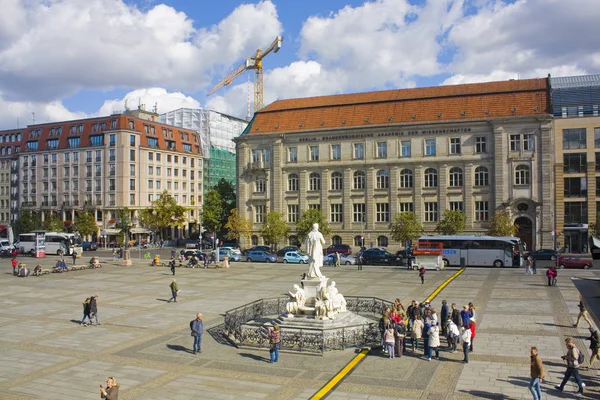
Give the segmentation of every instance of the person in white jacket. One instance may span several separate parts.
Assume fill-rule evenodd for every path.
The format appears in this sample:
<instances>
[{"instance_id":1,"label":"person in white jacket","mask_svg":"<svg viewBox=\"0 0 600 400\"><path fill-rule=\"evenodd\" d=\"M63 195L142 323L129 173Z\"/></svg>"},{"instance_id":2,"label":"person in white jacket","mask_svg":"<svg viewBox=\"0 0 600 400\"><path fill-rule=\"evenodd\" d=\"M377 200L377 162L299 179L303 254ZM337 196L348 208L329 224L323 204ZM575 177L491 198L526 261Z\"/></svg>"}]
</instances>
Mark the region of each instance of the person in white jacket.
<instances>
[{"instance_id":1,"label":"person in white jacket","mask_svg":"<svg viewBox=\"0 0 600 400\"><path fill-rule=\"evenodd\" d=\"M465 325L462 333L460 337L461 341L462 339L463 347L464 358L463 360L464 364L469 362L468 358L469 352L469 346L471 342L471 331L468 326Z\"/></svg>"},{"instance_id":2,"label":"person in white jacket","mask_svg":"<svg viewBox=\"0 0 600 400\"><path fill-rule=\"evenodd\" d=\"M447 324L447 338L451 353L455 353L457 350L457 346L460 334L459 330L456 324L450 319L448 319Z\"/></svg>"},{"instance_id":3,"label":"person in white jacket","mask_svg":"<svg viewBox=\"0 0 600 400\"><path fill-rule=\"evenodd\" d=\"M439 361L439 354L440 340L439 336L440 330L437 321L433 320L431 323L431 326L428 333L429 337L429 349L426 360L430 361L433 353L435 350L436 357Z\"/></svg>"}]
</instances>

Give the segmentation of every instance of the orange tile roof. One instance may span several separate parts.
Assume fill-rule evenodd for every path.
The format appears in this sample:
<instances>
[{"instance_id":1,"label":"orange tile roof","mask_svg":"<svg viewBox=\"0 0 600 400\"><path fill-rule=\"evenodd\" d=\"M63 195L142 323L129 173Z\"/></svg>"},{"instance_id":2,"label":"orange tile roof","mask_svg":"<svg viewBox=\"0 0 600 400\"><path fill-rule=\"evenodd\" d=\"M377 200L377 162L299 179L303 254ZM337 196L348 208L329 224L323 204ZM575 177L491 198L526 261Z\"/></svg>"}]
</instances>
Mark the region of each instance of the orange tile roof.
<instances>
[{"instance_id":1,"label":"orange tile roof","mask_svg":"<svg viewBox=\"0 0 600 400\"><path fill-rule=\"evenodd\" d=\"M253 121L247 132L251 134L260 134L307 131L405 123L415 123L539 115L550 114L548 79L515 80L496 82L395 90L283 100L278 100L256 113Z\"/></svg>"}]
</instances>

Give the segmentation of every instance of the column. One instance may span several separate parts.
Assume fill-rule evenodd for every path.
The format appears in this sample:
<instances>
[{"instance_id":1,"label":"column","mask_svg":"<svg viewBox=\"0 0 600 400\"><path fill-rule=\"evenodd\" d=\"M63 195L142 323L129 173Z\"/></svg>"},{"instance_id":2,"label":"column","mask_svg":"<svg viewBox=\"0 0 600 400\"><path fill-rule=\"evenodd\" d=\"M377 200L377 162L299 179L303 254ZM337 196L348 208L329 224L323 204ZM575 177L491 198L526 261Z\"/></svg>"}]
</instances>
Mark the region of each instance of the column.
<instances>
[{"instance_id":1,"label":"column","mask_svg":"<svg viewBox=\"0 0 600 400\"><path fill-rule=\"evenodd\" d=\"M308 171L304 168L299 175L299 199L300 215L304 210L308 209L308 205L306 199L308 181Z\"/></svg>"},{"instance_id":2,"label":"column","mask_svg":"<svg viewBox=\"0 0 600 400\"><path fill-rule=\"evenodd\" d=\"M366 224L367 230L374 230L375 212L374 191L376 179L376 172L374 167L369 167L366 172L366 196L365 200L366 214L367 223Z\"/></svg>"},{"instance_id":3,"label":"column","mask_svg":"<svg viewBox=\"0 0 600 400\"><path fill-rule=\"evenodd\" d=\"M394 217L398 212L398 198L399 178L400 168L397 166L392 166L390 173L390 193L389 197L390 207L390 222L392 222Z\"/></svg>"},{"instance_id":4,"label":"column","mask_svg":"<svg viewBox=\"0 0 600 400\"><path fill-rule=\"evenodd\" d=\"M445 211L447 207L447 189L449 186L448 178L448 174L449 168L447 164L443 164L439 169L438 174L438 200L439 220L441 220Z\"/></svg>"},{"instance_id":5,"label":"column","mask_svg":"<svg viewBox=\"0 0 600 400\"><path fill-rule=\"evenodd\" d=\"M286 189L284 185L286 182L282 180L282 169L285 158L283 155L283 147L282 140L280 139L273 143L271 167L269 168L270 174L269 186L270 190L271 209L279 212L286 213L283 209L283 194Z\"/></svg>"},{"instance_id":6,"label":"column","mask_svg":"<svg viewBox=\"0 0 600 400\"><path fill-rule=\"evenodd\" d=\"M342 194L343 202L343 228L347 233L352 227L352 223L353 203L350 195L351 193L353 176L353 172L351 168L345 168L343 174L343 190Z\"/></svg>"},{"instance_id":7,"label":"column","mask_svg":"<svg viewBox=\"0 0 600 400\"><path fill-rule=\"evenodd\" d=\"M331 186L330 177L332 172L328 169L324 169L321 174L321 189L320 193L321 201L321 207L324 215L327 220L329 220L330 206L329 191Z\"/></svg>"},{"instance_id":8,"label":"column","mask_svg":"<svg viewBox=\"0 0 600 400\"><path fill-rule=\"evenodd\" d=\"M473 228L473 210L474 206L473 191L469 189L463 191L465 192L463 196L464 202L464 208L466 219L466 229ZM464 188L473 188L474 184L473 173L473 163L468 163L465 169L465 178L464 182L465 184ZM490 217L494 214L492 204L493 199L490 199Z\"/></svg>"},{"instance_id":9,"label":"column","mask_svg":"<svg viewBox=\"0 0 600 400\"><path fill-rule=\"evenodd\" d=\"M423 224L424 220L423 209L424 208L422 196L423 194L423 165L419 165L415 167L414 174L414 211L418 221Z\"/></svg>"}]
</instances>

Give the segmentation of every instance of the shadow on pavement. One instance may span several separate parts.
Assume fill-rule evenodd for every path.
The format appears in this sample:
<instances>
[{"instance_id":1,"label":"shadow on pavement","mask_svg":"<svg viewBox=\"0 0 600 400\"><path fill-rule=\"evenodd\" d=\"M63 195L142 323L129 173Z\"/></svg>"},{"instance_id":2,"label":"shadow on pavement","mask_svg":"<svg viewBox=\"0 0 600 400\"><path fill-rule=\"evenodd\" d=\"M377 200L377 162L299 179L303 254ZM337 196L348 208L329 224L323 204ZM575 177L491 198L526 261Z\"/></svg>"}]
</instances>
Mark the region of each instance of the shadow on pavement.
<instances>
[{"instance_id":1,"label":"shadow on pavement","mask_svg":"<svg viewBox=\"0 0 600 400\"><path fill-rule=\"evenodd\" d=\"M500 394L482 391L476 390L470 390L468 391L462 391L465 393L469 394L478 398L489 399L509 399L510 397Z\"/></svg>"},{"instance_id":2,"label":"shadow on pavement","mask_svg":"<svg viewBox=\"0 0 600 400\"><path fill-rule=\"evenodd\" d=\"M169 302L169 300L168 299L164 299L158 298L155 300L165 302Z\"/></svg>"},{"instance_id":3,"label":"shadow on pavement","mask_svg":"<svg viewBox=\"0 0 600 400\"><path fill-rule=\"evenodd\" d=\"M249 358L258 361L265 362L269 362L270 360L270 358L264 357L258 355L247 353L239 353L240 356L245 358Z\"/></svg>"},{"instance_id":4,"label":"shadow on pavement","mask_svg":"<svg viewBox=\"0 0 600 400\"><path fill-rule=\"evenodd\" d=\"M174 351L179 351L188 353L193 354L193 351L183 346L179 345L177 345L167 344L166 347Z\"/></svg>"}]
</instances>

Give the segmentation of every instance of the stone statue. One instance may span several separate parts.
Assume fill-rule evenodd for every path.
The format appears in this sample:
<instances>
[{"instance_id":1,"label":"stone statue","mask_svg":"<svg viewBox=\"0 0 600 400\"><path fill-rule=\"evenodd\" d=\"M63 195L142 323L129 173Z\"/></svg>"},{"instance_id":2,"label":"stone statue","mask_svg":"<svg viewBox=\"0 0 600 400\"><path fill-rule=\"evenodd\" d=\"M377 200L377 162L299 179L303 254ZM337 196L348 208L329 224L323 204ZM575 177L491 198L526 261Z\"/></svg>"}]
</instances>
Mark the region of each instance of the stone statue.
<instances>
[{"instance_id":1,"label":"stone statue","mask_svg":"<svg viewBox=\"0 0 600 400\"><path fill-rule=\"evenodd\" d=\"M322 234L318 230L318 224L314 222L312 231L308 234L306 242L306 246L308 254L310 258L309 263L309 267L308 278L316 278L323 279L320 269L323 265L323 245L325 244L325 240Z\"/></svg>"},{"instance_id":2,"label":"stone statue","mask_svg":"<svg viewBox=\"0 0 600 400\"><path fill-rule=\"evenodd\" d=\"M298 285L294 283L294 292L288 292L288 296L290 296L290 301L286 305L286 309L289 314L294 314L298 313L298 312L301 307L304 307L306 299L304 290Z\"/></svg>"},{"instance_id":3,"label":"stone statue","mask_svg":"<svg viewBox=\"0 0 600 400\"><path fill-rule=\"evenodd\" d=\"M346 312L346 301L343 295L339 293L338 289L337 289L335 281L332 281L330 285L326 288L327 297L332 303L333 308L334 312Z\"/></svg>"}]
</instances>

